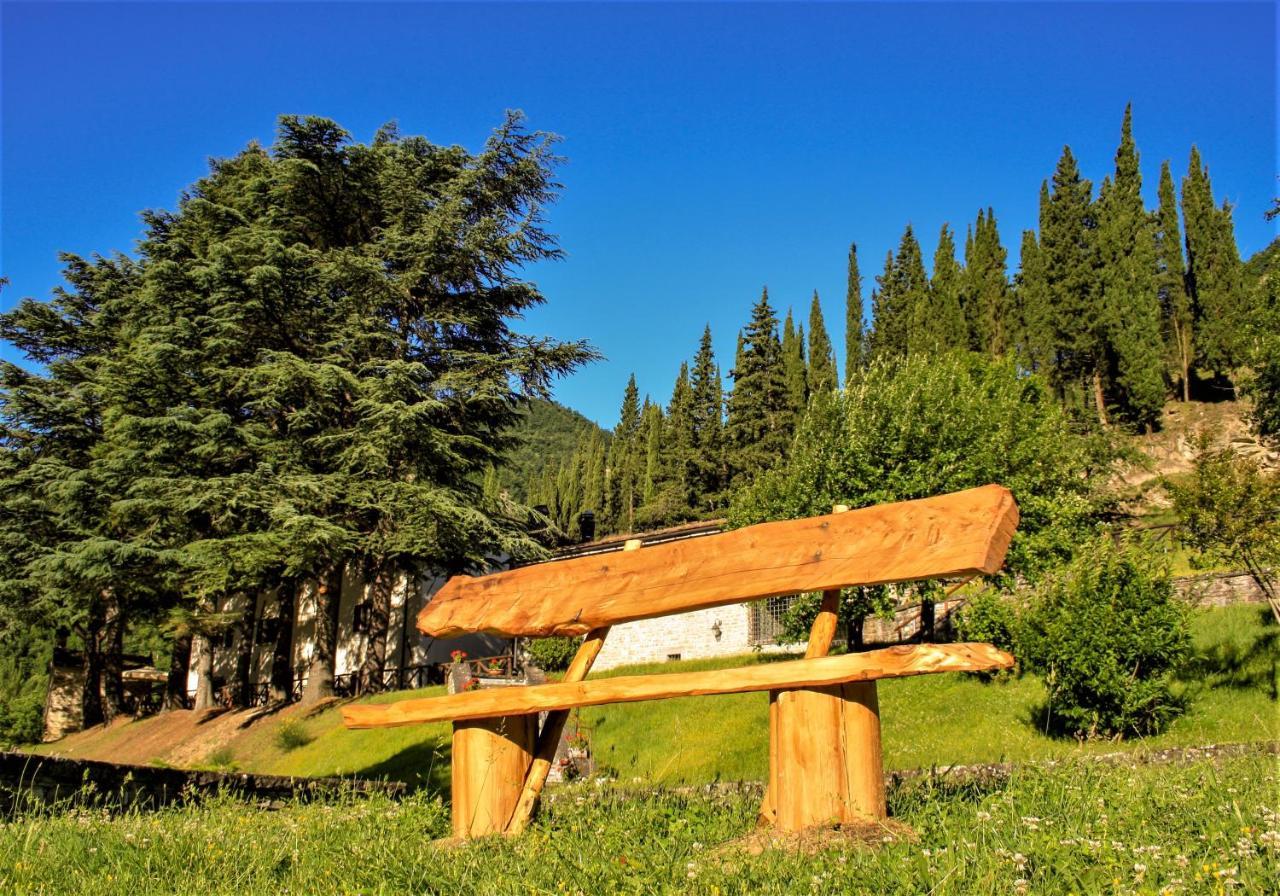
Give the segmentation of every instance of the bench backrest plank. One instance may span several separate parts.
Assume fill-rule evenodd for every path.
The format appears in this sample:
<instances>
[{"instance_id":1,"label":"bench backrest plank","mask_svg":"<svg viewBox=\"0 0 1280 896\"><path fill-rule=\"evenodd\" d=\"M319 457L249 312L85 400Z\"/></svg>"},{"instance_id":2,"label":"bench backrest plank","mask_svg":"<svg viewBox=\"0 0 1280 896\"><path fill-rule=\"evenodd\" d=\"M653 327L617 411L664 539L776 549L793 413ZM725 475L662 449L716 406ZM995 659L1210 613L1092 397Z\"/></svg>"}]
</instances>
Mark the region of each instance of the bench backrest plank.
<instances>
[{"instance_id":1,"label":"bench backrest plank","mask_svg":"<svg viewBox=\"0 0 1280 896\"><path fill-rule=\"evenodd\" d=\"M506 637L580 635L602 626L745 601L826 589L995 573L1000 568L1018 522L1018 510L1010 492L999 485L990 485L951 494L804 519L760 524L716 535L658 545L639 551L604 554L530 566L481 577L454 576L423 609L416 624L423 633L444 639L478 631Z\"/></svg>"}]
</instances>

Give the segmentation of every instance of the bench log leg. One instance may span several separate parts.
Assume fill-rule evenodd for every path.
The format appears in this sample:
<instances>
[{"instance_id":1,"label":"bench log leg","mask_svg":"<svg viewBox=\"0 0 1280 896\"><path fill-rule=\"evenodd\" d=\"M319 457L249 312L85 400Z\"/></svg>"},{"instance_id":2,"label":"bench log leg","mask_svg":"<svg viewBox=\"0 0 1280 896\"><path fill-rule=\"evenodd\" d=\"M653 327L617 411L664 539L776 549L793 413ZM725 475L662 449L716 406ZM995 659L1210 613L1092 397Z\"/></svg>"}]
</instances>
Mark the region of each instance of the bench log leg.
<instances>
[{"instance_id":1,"label":"bench log leg","mask_svg":"<svg viewBox=\"0 0 1280 896\"><path fill-rule=\"evenodd\" d=\"M878 702L875 681L866 681L828 687L785 690L772 693L770 711L770 788L777 829L796 832L817 825L842 824L881 820L886 816Z\"/></svg>"},{"instance_id":2,"label":"bench log leg","mask_svg":"<svg viewBox=\"0 0 1280 896\"><path fill-rule=\"evenodd\" d=\"M452 830L455 838L466 839L500 832L505 829L519 798L531 763L536 742L537 714L454 722L452 749Z\"/></svg>"}]
</instances>

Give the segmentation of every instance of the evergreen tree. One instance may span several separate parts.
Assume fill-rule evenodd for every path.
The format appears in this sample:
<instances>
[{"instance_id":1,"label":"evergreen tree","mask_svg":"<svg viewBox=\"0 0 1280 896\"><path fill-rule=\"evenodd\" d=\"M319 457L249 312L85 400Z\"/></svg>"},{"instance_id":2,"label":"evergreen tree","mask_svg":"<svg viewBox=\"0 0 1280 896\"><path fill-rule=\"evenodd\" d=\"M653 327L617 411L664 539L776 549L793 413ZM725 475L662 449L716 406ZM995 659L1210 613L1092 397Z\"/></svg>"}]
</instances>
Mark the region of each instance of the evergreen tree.
<instances>
[{"instance_id":1,"label":"evergreen tree","mask_svg":"<svg viewBox=\"0 0 1280 896\"><path fill-rule=\"evenodd\" d=\"M793 431L795 422L803 412L807 402L808 390L803 328L797 330L793 320L792 312L789 308L783 329L781 349L784 376L789 400L790 416L786 423L787 431Z\"/></svg>"},{"instance_id":2,"label":"evergreen tree","mask_svg":"<svg viewBox=\"0 0 1280 896\"><path fill-rule=\"evenodd\" d=\"M1242 335L1244 331L1241 265L1232 230L1230 208L1224 204L1221 208L1215 206L1208 169L1203 165L1198 149L1192 146L1188 173L1182 183L1182 205L1187 257L1186 287L1192 303L1196 363L1220 374L1226 373L1241 363L1243 356Z\"/></svg>"},{"instance_id":3,"label":"evergreen tree","mask_svg":"<svg viewBox=\"0 0 1280 896\"><path fill-rule=\"evenodd\" d=\"M778 331L778 321L769 302L767 288L752 309L752 317L742 334L738 363L732 373L734 384L729 403L727 438L729 449L730 484L735 488L751 481L785 454L791 437L788 428L792 415L791 397L786 380Z\"/></svg>"},{"instance_id":4,"label":"evergreen tree","mask_svg":"<svg viewBox=\"0 0 1280 896\"><path fill-rule=\"evenodd\" d=\"M903 357L908 351L911 325L916 306L928 301L928 279L924 269L921 250L909 223L900 240L898 251L887 255L884 274L877 278L878 290L873 300L874 314L873 326L869 342L871 356L875 358Z\"/></svg>"},{"instance_id":5,"label":"evergreen tree","mask_svg":"<svg viewBox=\"0 0 1280 896\"><path fill-rule=\"evenodd\" d=\"M1039 242L1034 230L1023 231L1020 253L1020 268L1016 280L1014 293L1016 310L1016 343L1018 354L1027 368L1035 372L1048 370L1054 359L1053 346L1052 311ZM1047 184L1042 190L1041 208L1048 203Z\"/></svg>"},{"instance_id":6,"label":"evergreen tree","mask_svg":"<svg viewBox=\"0 0 1280 896\"><path fill-rule=\"evenodd\" d=\"M1103 350L1108 393L1123 418L1136 425L1151 429L1158 421L1164 400L1163 359L1158 298L1154 278L1156 267L1153 223L1143 204L1138 153L1132 135L1131 107L1126 105L1120 145L1116 152L1114 178L1105 182L1098 201L1098 225L1096 235L1100 280L1099 311L1103 321Z\"/></svg>"},{"instance_id":7,"label":"evergreen tree","mask_svg":"<svg viewBox=\"0 0 1280 896\"><path fill-rule=\"evenodd\" d=\"M666 505L681 517L698 507L692 486L697 470L694 459L695 431L693 414L694 408L694 395L687 362L682 362L667 410L660 459L661 475L660 480Z\"/></svg>"},{"instance_id":8,"label":"evergreen tree","mask_svg":"<svg viewBox=\"0 0 1280 896\"><path fill-rule=\"evenodd\" d=\"M1194 351L1192 307L1186 289L1186 275L1178 215L1177 196L1168 160L1162 163L1159 185L1159 202L1155 230L1156 288L1161 307L1167 368L1170 381L1177 383L1183 401L1190 401L1190 374Z\"/></svg>"},{"instance_id":9,"label":"evergreen tree","mask_svg":"<svg viewBox=\"0 0 1280 896\"><path fill-rule=\"evenodd\" d=\"M848 254L845 329L845 381L847 382L863 364L864 334L862 284L858 264L856 243L851 243Z\"/></svg>"},{"instance_id":10,"label":"evergreen tree","mask_svg":"<svg viewBox=\"0 0 1280 896\"><path fill-rule=\"evenodd\" d=\"M1094 236L1095 220L1091 183L1080 176L1078 167L1069 147L1064 147L1052 180L1052 192L1041 210L1039 255L1048 292L1054 360L1050 375L1059 397L1071 404L1084 407L1091 401L1100 422L1105 422L1105 399L1103 393L1102 348L1104 321L1098 307Z\"/></svg>"},{"instance_id":11,"label":"evergreen tree","mask_svg":"<svg viewBox=\"0 0 1280 896\"><path fill-rule=\"evenodd\" d=\"M711 331L708 323L704 329L692 371L690 417L692 433L692 448L690 478L690 487L699 512L712 512L722 507L727 484L724 427L724 393L720 371L714 356ZM742 356L742 340L740 335L738 346L739 364Z\"/></svg>"},{"instance_id":12,"label":"evergreen tree","mask_svg":"<svg viewBox=\"0 0 1280 896\"><path fill-rule=\"evenodd\" d=\"M933 353L967 348L969 340L968 328L960 305L963 272L956 260L954 239L949 226L943 224L933 262L933 275L930 281L926 301L918 301L914 306L908 346L909 353Z\"/></svg>"},{"instance_id":13,"label":"evergreen tree","mask_svg":"<svg viewBox=\"0 0 1280 896\"><path fill-rule=\"evenodd\" d=\"M807 380L810 394L836 389L837 377L835 356L825 324L817 290L812 297L809 319L808 358Z\"/></svg>"},{"instance_id":14,"label":"evergreen tree","mask_svg":"<svg viewBox=\"0 0 1280 896\"><path fill-rule=\"evenodd\" d=\"M1003 354L1009 346L1007 253L1001 243L993 209L980 210L970 239L966 239L965 272L965 297L962 303L970 329L972 347L976 350L993 355Z\"/></svg>"}]
</instances>

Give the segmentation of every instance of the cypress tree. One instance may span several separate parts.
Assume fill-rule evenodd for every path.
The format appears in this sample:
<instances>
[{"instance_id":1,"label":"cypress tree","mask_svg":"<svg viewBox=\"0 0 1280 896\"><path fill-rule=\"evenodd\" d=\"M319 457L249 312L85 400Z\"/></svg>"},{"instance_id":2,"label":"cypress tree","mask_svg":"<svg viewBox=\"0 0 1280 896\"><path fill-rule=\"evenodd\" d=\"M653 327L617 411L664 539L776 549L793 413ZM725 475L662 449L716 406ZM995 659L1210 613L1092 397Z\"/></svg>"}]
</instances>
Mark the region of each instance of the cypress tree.
<instances>
[{"instance_id":1,"label":"cypress tree","mask_svg":"<svg viewBox=\"0 0 1280 896\"><path fill-rule=\"evenodd\" d=\"M789 400L789 416L785 425L789 431L794 431L795 422L804 411L807 401L808 388L804 347L804 336L802 328L797 331L793 319L792 313L789 308L783 329L781 349L784 377Z\"/></svg>"},{"instance_id":2,"label":"cypress tree","mask_svg":"<svg viewBox=\"0 0 1280 896\"><path fill-rule=\"evenodd\" d=\"M1183 401L1190 401L1190 373L1194 350L1192 308L1186 289L1186 271L1184 263L1176 191L1168 160L1162 163L1159 185L1159 204L1155 227L1156 288L1161 308L1169 380L1178 384Z\"/></svg>"},{"instance_id":3,"label":"cypress tree","mask_svg":"<svg viewBox=\"0 0 1280 896\"><path fill-rule=\"evenodd\" d=\"M807 378L810 392L814 394L834 390L837 384L837 377L835 355L826 329L817 289L812 298L809 316L808 359Z\"/></svg>"},{"instance_id":4,"label":"cypress tree","mask_svg":"<svg viewBox=\"0 0 1280 896\"><path fill-rule=\"evenodd\" d=\"M733 372L734 385L729 403L727 435L731 484L735 488L752 481L786 453L790 436L788 426L792 413L792 401L785 376L777 319L769 302L767 288L752 309L752 317L742 334L739 360Z\"/></svg>"},{"instance_id":5,"label":"cypress tree","mask_svg":"<svg viewBox=\"0 0 1280 896\"><path fill-rule=\"evenodd\" d=\"M1116 152L1114 178L1105 182L1099 198L1097 237L1100 288L1100 312L1103 319L1103 347L1109 391L1122 416L1133 424L1151 429L1158 421L1164 398L1162 341L1160 335L1160 312L1154 277L1156 269L1154 227L1142 201L1139 158L1132 134L1132 108L1126 105L1120 144Z\"/></svg>"},{"instance_id":6,"label":"cypress tree","mask_svg":"<svg viewBox=\"0 0 1280 896\"><path fill-rule=\"evenodd\" d=\"M1038 371L1049 369L1054 357L1051 307L1041 251L1035 231L1026 229L1022 235L1019 272L1016 278L1014 296L1016 311L1016 344L1019 355L1029 370ZM1042 190L1042 209L1048 200L1047 185Z\"/></svg>"},{"instance_id":7,"label":"cypress tree","mask_svg":"<svg viewBox=\"0 0 1280 896\"><path fill-rule=\"evenodd\" d=\"M879 288L874 304L874 319L870 342L872 356L877 358L905 356L910 340L910 329L917 305L928 302L928 279L924 269L920 246L909 223L900 240L898 251L887 256L885 272L877 281Z\"/></svg>"},{"instance_id":8,"label":"cypress tree","mask_svg":"<svg viewBox=\"0 0 1280 896\"><path fill-rule=\"evenodd\" d=\"M862 284L858 264L856 243L851 243L848 254L847 267L847 276L845 328L845 381L847 382L863 364L864 338Z\"/></svg>"},{"instance_id":9,"label":"cypress tree","mask_svg":"<svg viewBox=\"0 0 1280 896\"><path fill-rule=\"evenodd\" d=\"M1052 379L1059 396L1066 401L1084 406L1091 401L1100 422L1106 423L1105 401L1102 389L1102 335L1105 322L1098 306L1094 240L1095 218L1090 181L1081 178L1078 167L1069 147L1064 148L1052 179L1052 191L1041 211L1040 234L1040 254L1048 293L1054 357Z\"/></svg>"},{"instance_id":10,"label":"cypress tree","mask_svg":"<svg viewBox=\"0 0 1280 896\"><path fill-rule=\"evenodd\" d=\"M955 244L949 225L943 224L933 261L933 274L928 287L926 300L915 303L908 347L909 353L933 353L968 348L969 334L960 303L963 273L955 257Z\"/></svg>"},{"instance_id":11,"label":"cypress tree","mask_svg":"<svg viewBox=\"0 0 1280 896\"><path fill-rule=\"evenodd\" d=\"M1003 354L1008 349L1008 294L1007 253L1001 243L993 209L979 210L971 238L966 240L965 272L966 294L963 304L971 335L971 344L976 350L993 355Z\"/></svg>"},{"instance_id":12,"label":"cypress tree","mask_svg":"<svg viewBox=\"0 0 1280 896\"><path fill-rule=\"evenodd\" d=\"M695 433L693 416L694 396L687 362L682 362L667 409L660 460L662 489L669 497L667 503L673 508L679 508L682 513L696 509L697 503L692 491L692 482L697 473L694 458Z\"/></svg>"},{"instance_id":13,"label":"cypress tree","mask_svg":"<svg viewBox=\"0 0 1280 896\"><path fill-rule=\"evenodd\" d=\"M715 359L709 323L704 329L694 363L691 380L691 405L689 414L692 433L692 450L690 468L690 486L695 505L699 512L712 512L722 507L724 491L727 486L724 429L724 393L720 371ZM741 335L738 344L739 362L742 354Z\"/></svg>"},{"instance_id":14,"label":"cypress tree","mask_svg":"<svg viewBox=\"0 0 1280 896\"><path fill-rule=\"evenodd\" d=\"M1208 169L1202 162L1198 149L1192 146L1188 173L1182 184L1182 199L1187 257L1186 287L1192 302L1196 363L1223 375L1243 361L1243 298L1240 260L1234 237L1229 206L1215 207Z\"/></svg>"}]
</instances>

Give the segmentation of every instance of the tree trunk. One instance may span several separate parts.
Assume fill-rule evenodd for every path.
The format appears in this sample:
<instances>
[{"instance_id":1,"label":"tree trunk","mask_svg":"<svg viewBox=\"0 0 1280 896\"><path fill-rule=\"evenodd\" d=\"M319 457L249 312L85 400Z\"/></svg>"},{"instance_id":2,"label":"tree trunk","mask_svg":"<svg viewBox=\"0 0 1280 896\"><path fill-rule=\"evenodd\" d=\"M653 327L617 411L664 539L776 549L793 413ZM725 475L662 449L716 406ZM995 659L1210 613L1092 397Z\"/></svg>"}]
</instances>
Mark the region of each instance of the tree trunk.
<instances>
[{"instance_id":1,"label":"tree trunk","mask_svg":"<svg viewBox=\"0 0 1280 896\"><path fill-rule=\"evenodd\" d=\"M936 607L931 595L926 594L922 596L920 610L920 639L922 643L931 641L935 638L936 618Z\"/></svg>"},{"instance_id":2,"label":"tree trunk","mask_svg":"<svg viewBox=\"0 0 1280 896\"><path fill-rule=\"evenodd\" d=\"M166 711L183 708L186 704L188 674L192 650L192 636L188 634L175 637L172 646L165 694L162 709Z\"/></svg>"},{"instance_id":3,"label":"tree trunk","mask_svg":"<svg viewBox=\"0 0 1280 896\"><path fill-rule=\"evenodd\" d=\"M285 579L278 588L277 607L277 625L270 679L270 698L272 702L287 702L292 699L294 674L293 659L293 635L295 622L297 594L300 583L293 579Z\"/></svg>"},{"instance_id":4,"label":"tree trunk","mask_svg":"<svg viewBox=\"0 0 1280 896\"><path fill-rule=\"evenodd\" d=\"M849 618L846 622L848 647L850 652L856 652L861 650L864 645L864 627L866 618L865 614L859 614Z\"/></svg>"},{"instance_id":5,"label":"tree trunk","mask_svg":"<svg viewBox=\"0 0 1280 896\"><path fill-rule=\"evenodd\" d=\"M233 627L233 639L236 655L234 678L233 697L236 706L245 707L253 704L253 687L251 679L252 661L256 645L256 631L255 622L256 616L257 594L252 593L244 596L246 603L244 608Z\"/></svg>"},{"instance_id":6,"label":"tree trunk","mask_svg":"<svg viewBox=\"0 0 1280 896\"><path fill-rule=\"evenodd\" d=\"M199 634L192 637L192 650L197 658L196 668L197 678L196 694L193 703L193 710L200 711L210 709L214 707L213 678L213 643L207 635Z\"/></svg>"},{"instance_id":7,"label":"tree trunk","mask_svg":"<svg viewBox=\"0 0 1280 896\"><path fill-rule=\"evenodd\" d=\"M1181 326L1175 318L1174 322L1175 338L1178 345L1181 374L1182 396L1183 402L1190 402L1190 395L1189 370L1190 366L1190 346L1185 329Z\"/></svg>"},{"instance_id":8,"label":"tree trunk","mask_svg":"<svg viewBox=\"0 0 1280 896\"><path fill-rule=\"evenodd\" d=\"M394 584L394 574L390 564L384 561L375 561L367 566L370 571L369 582L370 596L367 639L360 674L361 689L366 692L377 692L383 690L386 650L390 616L392 591Z\"/></svg>"},{"instance_id":9,"label":"tree trunk","mask_svg":"<svg viewBox=\"0 0 1280 896\"><path fill-rule=\"evenodd\" d=\"M1092 376L1093 394L1100 426L1104 428L1108 427L1108 422L1105 404L1105 398L1103 393L1101 372L1095 368Z\"/></svg>"},{"instance_id":10,"label":"tree trunk","mask_svg":"<svg viewBox=\"0 0 1280 896\"><path fill-rule=\"evenodd\" d=\"M104 719L101 692L101 659L99 642L101 637L101 604L95 599L90 606L86 627L82 634L83 646L84 680L82 696L82 728L86 729L101 724Z\"/></svg>"},{"instance_id":11,"label":"tree trunk","mask_svg":"<svg viewBox=\"0 0 1280 896\"><path fill-rule=\"evenodd\" d=\"M334 689L337 619L340 604L343 573L343 564L334 564L320 579L317 585L314 644L302 700L303 704L311 704L333 696Z\"/></svg>"},{"instance_id":12,"label":"tree trunk","mask_svg":"<svg viewBox=\"0 0 1280 896\"><path fill-rule=\"evenodd\" d=\"M123 639L125 624L124 612L121 603L113 591L107 590L103 592L104 615L103 620L101 682L103 721L109 724L124 712L123 663Z\"/></svg>"}]
</instances>

